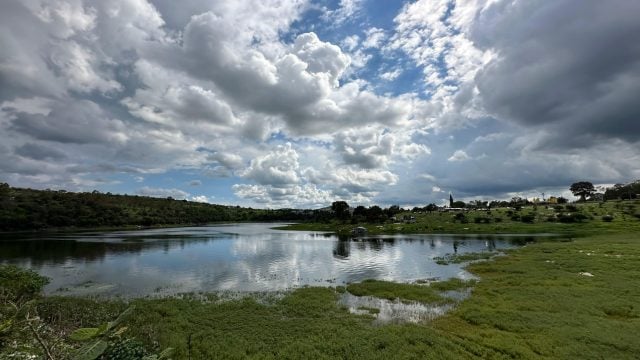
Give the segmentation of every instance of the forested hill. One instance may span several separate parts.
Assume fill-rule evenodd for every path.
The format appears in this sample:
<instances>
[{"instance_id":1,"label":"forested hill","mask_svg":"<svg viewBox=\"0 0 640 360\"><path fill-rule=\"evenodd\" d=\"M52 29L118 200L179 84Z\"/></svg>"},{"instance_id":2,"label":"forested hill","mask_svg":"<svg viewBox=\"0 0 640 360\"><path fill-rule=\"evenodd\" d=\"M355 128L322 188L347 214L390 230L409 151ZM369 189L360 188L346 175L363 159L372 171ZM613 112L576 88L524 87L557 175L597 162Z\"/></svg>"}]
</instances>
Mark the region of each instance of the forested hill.
<instances>
[{"instance_id":1,"label":"forested hill","mask_svg":"<svg viewBox=\"0 0 640 360\"><path fill-rule=\"evenodd\" d=\"M96 227L113 227L133 225L149 226L156 225L199 224L222 221L275 221L312 220L321 215L314 211L285 209L277 210L267 210L200 203L181 200L154 198L141 196L105 194L94 191L90 193L77 193L62 191L14 188L5 183L0 183L0 231L27 230L40 230L50 228L75 227L83 228Z\"/></svg>"}]
</instances>

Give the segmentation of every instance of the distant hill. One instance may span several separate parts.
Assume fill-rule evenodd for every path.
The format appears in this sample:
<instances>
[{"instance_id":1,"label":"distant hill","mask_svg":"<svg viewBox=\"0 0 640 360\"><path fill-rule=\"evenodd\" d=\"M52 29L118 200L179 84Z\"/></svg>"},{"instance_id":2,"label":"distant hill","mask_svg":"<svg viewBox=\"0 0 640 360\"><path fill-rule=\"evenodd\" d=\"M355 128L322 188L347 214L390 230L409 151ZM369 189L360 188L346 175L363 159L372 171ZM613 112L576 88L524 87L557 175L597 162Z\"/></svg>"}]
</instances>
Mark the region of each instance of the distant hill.
<instances>
[{"instance_id":1,"label":"distant hill","mask_svg":"<svg viewBox=\"0 0 640 360\"><path fill-rule=\"evenodd\" d=\"M29 230L41 230L49 228L83 228L166 225L199 224L232 221L291 221L316 220L317 211L288 209L268 210L192 202L184 200L165 199L131 195L116 195L108 193L93 192L75 193L62 190L37 190L11 187L7 184L0 182L0 231Z\"/></svg>"}]
</instances>

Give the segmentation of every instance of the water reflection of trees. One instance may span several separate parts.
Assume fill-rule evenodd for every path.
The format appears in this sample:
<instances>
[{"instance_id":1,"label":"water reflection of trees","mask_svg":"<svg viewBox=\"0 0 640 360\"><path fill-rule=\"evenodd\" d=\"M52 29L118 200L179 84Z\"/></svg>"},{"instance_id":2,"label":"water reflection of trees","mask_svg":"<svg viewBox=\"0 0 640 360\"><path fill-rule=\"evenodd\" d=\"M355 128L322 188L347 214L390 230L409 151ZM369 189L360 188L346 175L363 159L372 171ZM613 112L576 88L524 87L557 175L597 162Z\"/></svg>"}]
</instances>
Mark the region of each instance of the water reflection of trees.
<instances>
[{"instance_id":1,"label":"water reflection of trees","mask_svg":"<svg viewBox=\"0 0 640 360\"><path fill-rule=\"evenodd\" d=\"M198 243L207 243L217 239L212 237L188 237L171 240L166 239L158 240L128 239L124 241L116 242L61 240L56 239L5 241L0 242L0 262L18 263L27 261L33 266L38 267L46 264L61 265L69 261L78 261L91 262L100 261L111 255L140 254L146 251L161 249L166 253L175 248L183 248L188 245Z\"/></svg>"},{"instance_id":2,"label":"water reflection of trees","mask_svg":"<svg viewBox=\"0 0 640 360\"><path fill-rule=\"evenodd\" d=\"M333 251L333 255L335 258L342 259L346 259L350 256L351 250L351 241L347 240L339 240L335 242Z\"/></svg>"},{"instance_id":3,"label":"water reflection of trees","mask_svg":"<svg viewBox=\"0 0 640 360\"><path fill-rule=\"evenodd\" d=\"M348 237L340 237L338 241L335 242L333 252L334 257L342 259L346 259L350 256L352 247L353 246L360 251L364 251L368 249L378 252L382 251L386 247L393 246L398 239L389 237L379 238L359 238L358 240L354 240Z\"/></svg>"}]
</instances>

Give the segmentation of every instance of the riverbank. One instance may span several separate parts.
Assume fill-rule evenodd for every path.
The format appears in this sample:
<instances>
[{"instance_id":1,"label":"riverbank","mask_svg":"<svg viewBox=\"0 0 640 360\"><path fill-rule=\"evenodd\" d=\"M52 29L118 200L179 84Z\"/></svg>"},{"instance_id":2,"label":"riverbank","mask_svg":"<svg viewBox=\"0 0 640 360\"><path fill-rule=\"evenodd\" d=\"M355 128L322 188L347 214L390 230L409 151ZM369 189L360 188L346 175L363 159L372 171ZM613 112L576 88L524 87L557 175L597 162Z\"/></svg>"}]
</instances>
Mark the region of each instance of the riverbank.
<instances>
[{"instance_id":1,"label":"riverbank","mask_svg":"<svg viewBox=\"0 0 640 360\"><path fill-rule=\"evenodd\" d=\"M345 236L350 236L354 227L364 227L367 231L367 235L390 234L524 234L547 233L572 236L611 233L618 233L622 230L627 231L640 231L640 201L609 201L597 203L597 202L547 206L530 206L519 209L499 208L488 211L471 209L462 211L440 212L402 212L395 215L396 220L391 219L380 223L359 222L355 219L340 221L335 220L323 223L300 223L278 228L282 230L317 231L336 233Z\"/></svg>"},{"instance_id":2,"label":"riverbank","mask_svg":"<svg viewBox=\"0 0 640 360\"><path fill-rule=\"evenodd\" d=\"M577 238L570 242L545 241L508 251L508 255L468 265L468 269L481 279L474 284L472 295L447 314L430 322L415 324L373 325L373 315L353 315L336 303L341 288L301 288L280 297L265 300L253 297L219 302L215 296L178 299L139 299L128 302L116 300L103 301L64 297L48 297L38 301L38 313L52 333L61 333L70 347L79 345L64 337L77 327L96 326L115 317L129 305L135 305L135 311L125 319L126 337L137 339L149 349L175 348L175 359L191 358L424 358L429 357L454 359L479 357L493 358L633 358L640 350L636 335L640 330L640 246L637 233L617 233Z\"/></svg>"}]
</instances>

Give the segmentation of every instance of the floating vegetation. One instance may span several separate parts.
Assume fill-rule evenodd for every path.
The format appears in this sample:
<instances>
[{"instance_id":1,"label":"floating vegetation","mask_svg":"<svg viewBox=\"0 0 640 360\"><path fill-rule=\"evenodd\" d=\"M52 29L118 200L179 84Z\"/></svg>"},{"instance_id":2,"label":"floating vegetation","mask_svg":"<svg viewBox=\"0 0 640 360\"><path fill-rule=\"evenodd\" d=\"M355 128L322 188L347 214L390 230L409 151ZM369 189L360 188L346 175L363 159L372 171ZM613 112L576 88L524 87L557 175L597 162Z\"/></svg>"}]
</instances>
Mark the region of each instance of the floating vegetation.
<instances>
[{"instance_id":1,"label":"floating vegetation","mask_svg":"<svg viewBox=\"0 0 640 360\"><path fill-rule=\"evenodd\" d=\"M434 257L433 260L435 260L436 264L443 265L456 264L473 261L480 260L486 260L498 254L494 252L468 252L470 253L456 254L447 254L441 257Z\"/></svg>"}]
</instances>

